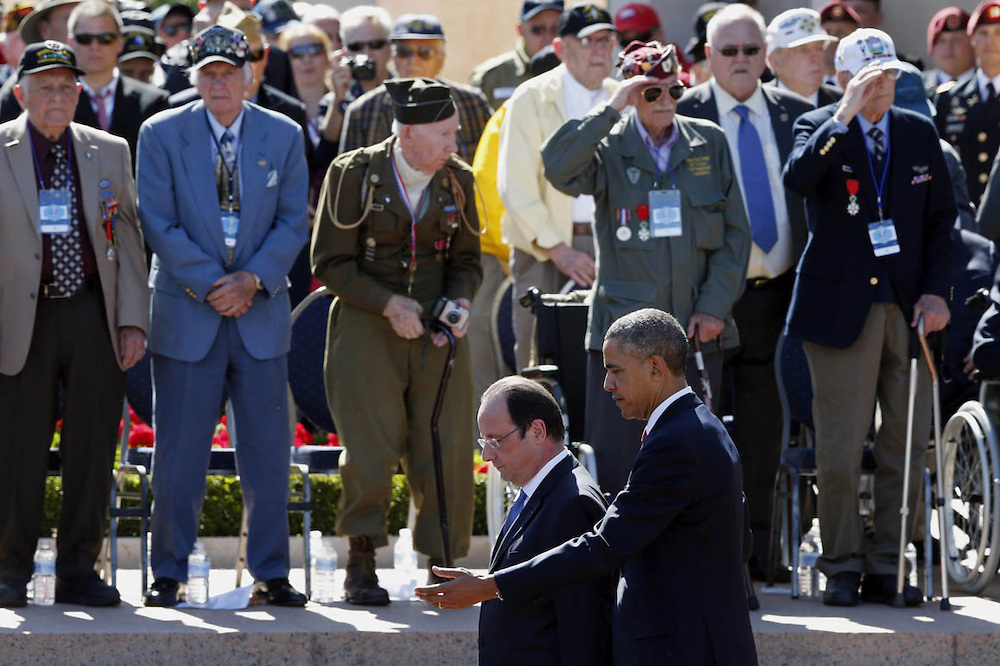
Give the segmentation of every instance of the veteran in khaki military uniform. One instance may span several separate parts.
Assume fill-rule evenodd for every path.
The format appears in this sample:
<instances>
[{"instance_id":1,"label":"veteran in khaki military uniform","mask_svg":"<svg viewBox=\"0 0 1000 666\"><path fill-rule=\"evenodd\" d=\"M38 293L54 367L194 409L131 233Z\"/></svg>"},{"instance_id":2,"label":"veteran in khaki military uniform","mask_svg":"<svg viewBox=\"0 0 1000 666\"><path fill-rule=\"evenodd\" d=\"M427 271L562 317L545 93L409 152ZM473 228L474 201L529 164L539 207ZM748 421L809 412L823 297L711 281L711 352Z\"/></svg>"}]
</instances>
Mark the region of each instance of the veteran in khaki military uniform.
<instances>
[{"instance_id":1,"label":"veteran in khaki military uniform","mask_svg":"<svg viewBox=\"0 0 1000 666\"><path fill-rule=\"evenodd\" d=\"M596 450L602 488L622 488L640 443L642 422L625 420L604 389L605 370L602 355L603 336L614 320L641 307L656 307L672 312L693 337L696 331L704 350L714 396L718 395L723 357L714 341L720 334L726 347L735 348L739 342L731 311L742 291L751 247L749 226L724 135L716 124L675 115L677 102L684 90L677 78L679 67L674 45L634 42L620 56L622 75L628 80L602 109L563 125L541 149L547 179L567 195L591 194L596 202L595 242L598 259L586 341L588 352L587 430ZM692 359L687 368L689 384L701 391L700 373ZM627 104L636 110L618 122Z\"/></svg>"},{"instance_id":2,"label":"veteran in khaki military uniform","mask_svg":"<svg viewBox=\"0 0 1000 666\"><path fill-rule=\"evenodd\" d=\"M313 272L337 297L331 310L325 371L328 399L346 454L340 469L344 487L336 523L337 533L351 537L344 596L349 603L377 605L388 603L387 592L378 586L373 549L387 544L387 518L392 476L401 460L416 507L415 548L440 564L443 553L429 423L447 355L445 336L430 327L430 311L441 296L468 308L481 281L479 230L471 168L454 156L459 120L448 87L428 78L386 81L396 120L394 134L378 144L343 154L333 162L324 182L312 245ZM439 421L452 554L462 558L469 549L473 507L472 458L472 377L467 341L459 338L456 358ZM463 338L467 324L453 328L456 337Z\"/></svg>"}]
</instances>

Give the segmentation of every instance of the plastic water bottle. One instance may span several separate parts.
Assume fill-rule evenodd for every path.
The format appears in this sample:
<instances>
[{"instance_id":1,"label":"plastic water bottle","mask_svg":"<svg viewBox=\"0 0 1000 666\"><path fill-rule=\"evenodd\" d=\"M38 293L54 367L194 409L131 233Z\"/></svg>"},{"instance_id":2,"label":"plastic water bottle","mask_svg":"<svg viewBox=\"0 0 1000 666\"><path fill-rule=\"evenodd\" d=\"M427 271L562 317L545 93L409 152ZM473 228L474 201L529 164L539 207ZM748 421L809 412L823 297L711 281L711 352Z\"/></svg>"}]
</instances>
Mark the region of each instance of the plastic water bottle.
<instances>
[{"instance_id":1,"label":"plastic water bottle","mask_svg":"<svg viewBox=\"0 0 1000 666\"><path fill-rule=\"evenodd\" d=\"M807 597L818 597L825 584L825 578L816 567L817 560L822 552L822 544L819 531L818 521L814 519L812 526L804 537L799 550L799 580L800 596Z\"/></svg>"},{"instance_id":2,"label":"plastic water bottle","mask_svg":"<svg viewBox=\"0 0 1000 666\"><path fill-rule=\"evenodd\" d=\"M49 539L40 539L34 558L34 573L32 577L33 597L33 603L37 605L53 605L55 601L55 572L56 554Z\"/></svg>"},{"instance_id":3,"label":"plastic water bottle","mask_svg":"<svg viewBox=\"0 0 1000 666\"><path fill-rule=\"evenodd\" d=\"M412 599L414 588L419 585L419 579L418 557L413 545L412 529L407 528L401 528L394 549L394 567L397 578L400 582L399 595L401 599Z\"/></svg>"},{"instance_id":4,"label":"plastic water bottle","mask_svg":"<svg viewBox=\"0 0 1000 666\"><path fill-rule=\"evenodd\" d=\"M206 551L203 542L197 541L193 550L189 556L188 563L187 603L192 606L203 606L207 604L209 597L209 586L210 558Z\"/></svg>"},{"instance_id":5,"label":"plastic water bottle","mask_svg":"<svg viewBox=\"0 0 1000 666\"><path fill-rule=\"evenodd\" d=\"M908 543L904 552L904 556L907 562L909 571L907 583L911 586L916 587L918 583L917 564L917 552L916 548L912 542Z\"/></svg>"},{"instance_id":6,"label":"plastic water bottle","mask_svg":"<svg viewBox=\"0 0 1000 666\"><path fill-rule=\"evenodd\" d=\"M337 569L337 554L334 548L321 543L315 553L315 563L312 581L313 589L312 600L318 603L327 604L336 602L335 576Z\"/></svg>"}]
</instances>

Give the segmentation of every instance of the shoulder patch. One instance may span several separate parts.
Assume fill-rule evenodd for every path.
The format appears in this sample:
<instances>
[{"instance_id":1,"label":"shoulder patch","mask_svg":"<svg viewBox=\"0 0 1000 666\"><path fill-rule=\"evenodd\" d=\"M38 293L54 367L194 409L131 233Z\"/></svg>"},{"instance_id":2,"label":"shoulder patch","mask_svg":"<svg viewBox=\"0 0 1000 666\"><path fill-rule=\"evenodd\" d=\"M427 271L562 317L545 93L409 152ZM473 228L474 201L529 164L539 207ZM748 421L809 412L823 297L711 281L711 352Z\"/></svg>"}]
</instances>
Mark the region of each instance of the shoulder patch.
<instances>
[{"instance_id":1,"label":"shoulder patch","mask_svg":"<svg viewBox=\"0 0 1000 666\"><path fill-rule=\"evenodd\" d=\"M953 80L940 84L935 90L935 94L944 94L949 92L957 84L957 80Z\"/></svg>"}]
</instances>

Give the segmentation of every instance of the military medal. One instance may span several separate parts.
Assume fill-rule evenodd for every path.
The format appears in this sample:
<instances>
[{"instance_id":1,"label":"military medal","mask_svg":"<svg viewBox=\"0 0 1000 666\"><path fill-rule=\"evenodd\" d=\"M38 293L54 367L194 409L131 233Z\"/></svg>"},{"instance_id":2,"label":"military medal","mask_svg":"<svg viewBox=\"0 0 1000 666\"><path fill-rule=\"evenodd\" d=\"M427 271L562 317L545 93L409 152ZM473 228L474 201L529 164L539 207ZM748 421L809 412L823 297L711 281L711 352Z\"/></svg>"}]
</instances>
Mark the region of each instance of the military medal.
<instances>
[{"instance_id":1,"label":"military medal","mask_svg":"<svg viewBox=\"0 0 1000 666\"><path fill-rule=\"evenodd\" d=\"M365 242L366 247L365 252L365 257L364 257L366 261L374 261L375 257L376 242L373 237L369 236Z\"/></svg>"},{"instance_id":2,"label":"military medal","mask_svg":"<svg viewBox=\"0 0 1000 666\"><path fill-rule=\"evenodd\" d=\"M106 239L106 258L110 261L114 261L116 252L116 239L115 228L119 205L112 189L110 180L106 179L102 179L99 183L101 200L100 205L101 213Z\"/></svg>"},{"instance_id":3,"label":"military medal","mask_svg":"<svg viewBox=\"0 0 1000 666\"><path fill-rule=\"evenodd\" d=\"M645 242L649 240L651 236L648 223L649 215L649 205L638 205L637 210L638 216L640 220L638 235L640 241Z\"/></svg>"},{"instance_id":4,"label":"military medal","mask_svg":"<svg viewBox=\"0 0 1000 666\"><path fill-rule=\"evenodd\" d=\"M846 187L849 194L849 202L847 208L847 213L852 216L856 216L860 211L860 207L857 200L857 194L859 190L859 181L855 179L846 179Z\"/></svg>"},{"instance_id":5,"label":"military medal","mask_svg":"<svg viewBox=\"0 0 1000 666\"><path fill-rule=\"evenodd\" d=\"M630 210L622 208L624 209L618 209L619 226L616 230L616 238L621 242L628 242L632 236L632 232L628 225Z\"/></svg>"}]
</instances>

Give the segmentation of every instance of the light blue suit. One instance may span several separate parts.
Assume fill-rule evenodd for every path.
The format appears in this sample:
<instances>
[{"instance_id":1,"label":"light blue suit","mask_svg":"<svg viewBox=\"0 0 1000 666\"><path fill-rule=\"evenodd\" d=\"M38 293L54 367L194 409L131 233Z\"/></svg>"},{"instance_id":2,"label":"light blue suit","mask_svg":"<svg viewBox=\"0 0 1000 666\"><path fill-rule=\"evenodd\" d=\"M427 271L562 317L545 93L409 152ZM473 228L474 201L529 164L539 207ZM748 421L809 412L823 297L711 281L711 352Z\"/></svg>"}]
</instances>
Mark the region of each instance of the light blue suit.
<instances>
[{"instance_id":1,"label":"light blue suit","mask_svg":"<svg viewBox=\"0 0 1000 666\"><path fill-rule=\"evenodd\" d=\"M248 566L257 581L287 576L289 566L287 512L289 445L286 356L290 346L290 316L286 274L308 237L307 206L308 177L301 128L286 118L246 102L239 139L240 225L231 265L227 261L214 168L213 141L204 104L198 101L152 116L140 129L137 156L139 214L145 238L155 253L148 281L153 290L148 348L152 355L156 443L153 466L155 502L152 520L152 565L155 576L187 580L186 560L196 538L213 431L226 395L231 399L239 432L237 456L245 502L249 511ZM222 317L205 299L213 283L224 275L242 270L258 275L263 284L247 313L237 318Z\"/></svg>"}]
</instances>

